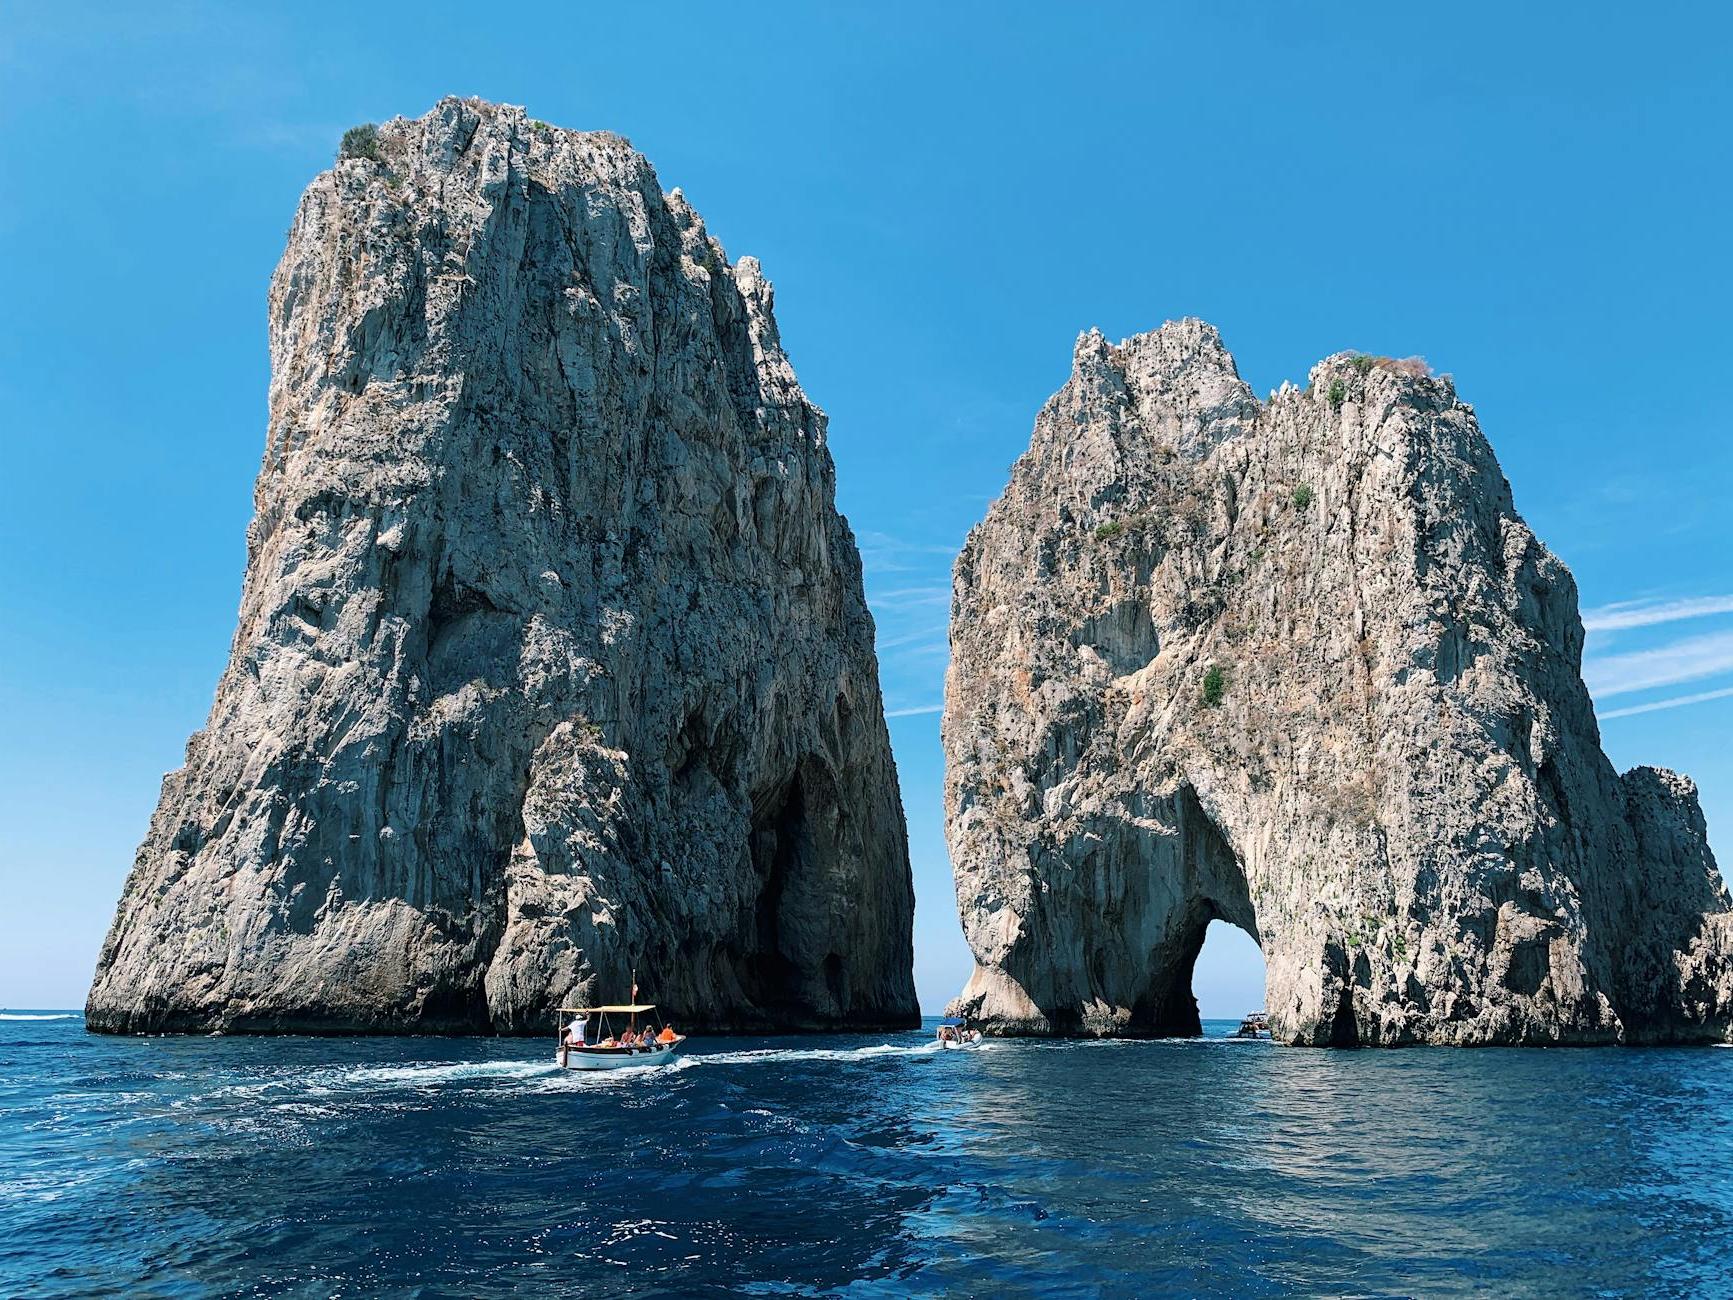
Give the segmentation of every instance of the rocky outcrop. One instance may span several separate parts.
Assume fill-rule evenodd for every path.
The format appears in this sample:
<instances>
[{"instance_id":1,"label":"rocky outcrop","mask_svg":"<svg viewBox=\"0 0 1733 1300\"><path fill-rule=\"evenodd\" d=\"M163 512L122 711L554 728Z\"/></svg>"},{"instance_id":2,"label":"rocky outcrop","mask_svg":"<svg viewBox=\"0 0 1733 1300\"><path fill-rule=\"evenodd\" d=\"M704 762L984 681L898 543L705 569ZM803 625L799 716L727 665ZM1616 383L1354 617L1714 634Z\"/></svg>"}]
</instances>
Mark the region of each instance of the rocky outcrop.
<instances>
[{"instance_id":1,"label":"rocky outcrop","mask_svg":"<svg viewBox=\"0 0 1733 1300\"><path fill-rule=\"evenodd\" d=\"M1524 525L1472 409L1421 364L1345 354L1321 362L1304 392L1288 386L1258 402L1210 326L1189 319L1114 346L1094 332L1079 340L1072 377L1039 414L1031 447L956 563L944 729L947 825L962 918L978 969L957 1005L1000 1032L1164 1035L1198 1031L1189 977L1209 921L1221 918L1250 932L1266 954L1268 1009L1276 1038L1302 1044L1551 1043L1723 1039L1733 1010L1733 908L1710 853L1694 787L1674 774L1641 768L1620 778L1606 760L1580 669L1583 636L1572 577Z\"/></svg>"},{"instance_id":2,"label":"rocky outcrop","mask_svg":"<svg viewBox=\"0 0 1733 1300\"><path fill-rule=\"evenodd\" d=\"M770 287L751 258L732 266L678 190L664 194L650 165L617 136L552 129L514 109L449 98L421 120L386 123L306 191L270 291L271 407L238 630L207 726L189 741L185 768L169 776L101 956L86 1015L100 1030L546 1031L561 999L625 999L631 974L682 1023L723 1028L883 1027L913 1022L911 876L856 546L835 504L824 416L805 399L778 340Z\"/></svg>"}]
</instances>

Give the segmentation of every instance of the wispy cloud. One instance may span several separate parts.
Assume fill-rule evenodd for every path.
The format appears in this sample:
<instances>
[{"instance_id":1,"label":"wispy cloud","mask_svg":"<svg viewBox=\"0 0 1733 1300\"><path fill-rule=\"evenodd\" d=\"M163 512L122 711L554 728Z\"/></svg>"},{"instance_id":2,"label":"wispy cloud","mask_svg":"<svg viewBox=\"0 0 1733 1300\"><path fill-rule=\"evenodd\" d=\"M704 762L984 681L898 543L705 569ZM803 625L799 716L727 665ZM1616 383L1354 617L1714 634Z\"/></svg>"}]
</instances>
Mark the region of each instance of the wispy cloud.
<instances>
[{"instance_id":1,"label":"wispy cloud","mask_svg":"<svg viewBox=\"0 0 1733 1300\"><path fill-rule=\"evenodd\" d=\"M899 652L906 659L917 660L938 658L948 660L950 653L949 638L936 638L923 643L902 648Z\"/></svg>"},{"instance_id":2,"label":"wispy cloud","mask_svg":"<svg viewBox=\"0 0 1733 1300\"><path fill-rule=\"evenodd\" d=\"M1618 602L1584 611L1582 617L1585 629L1591 632L1617 631L1733 612L1733 595L1713 595L1672 599L1655 599Z\"/></svg>"},{"instance_id":3,"label":"wispy cloud","mask_svg":"<svg viewBox=\"0 0 1733 1300\"><path fill-rule=\"evenodd\" d=\"M1657 648L1596 657L1585 661L1583 671L1584 679L1592 695L1599 698L1702 679L1733 670L1733 629L1686 638Z\"/></svg>"},{"instance_id":4,"label":"wispy cloud","mask_svg":"<svg viewBox=\"0 0 1733 1300\"><path fill-rule=\"evenodd\" d=\"M863 549L870 547L876 550L887 550L954 558L960 549L959 544L915 542L882 532L864 529L856 538Z\"/></svg>"},{"instance_id":5,"label":"wispy cloud","mask_svg":"<svg viewBox=\"0 0 1733 1300\"><path fill-rule=\"evenodd\" d=\"M868 604L875 608L899 609L920 606L948 605L951 597L951 588L947 585L931 585L906 587L868 594Z\"/></svg>"},{"instance_id":6,"label":"wispy cloud","mask_svg":"<svg viewBox=\"0 0 1733 1300\"><path fill-rule=\"evenodd\" d=\"M892 637L878 639L877 648L880 652L891 649L921 643L948 644L948 623L942 623L937 625L911 631Z\"/></svg>"},{"instance_id":7,"label":"wispy cloud","mask_svg":"<svg viewBox=\"0 0 1733 1300\"><path fill-rule=\"evenodd\" d=\"M878 630L877 645L881 685L888 703L887 716L894 719L937 714L943 706L930 702L938 691L950 652L947 614L952 597L951 570L958 548L916 525L893 533L866 531L857 534L866 570L866 595Z\"/></svg>"},{"instance_id":8,"label":"wispy cloud","mask_svg":"<svg viewBox=\"0 0 1733 1300\"><path fill-rule=\"evenodd\" d=\"M1733 686L1709 691L1621 708L1598 714L1599 719L1603 721L1662 710L1666 710L1726 698L1733 697Z\"/></svg>"},{"instance_id":9,"label":"wispy cloud","mask_svg":"<svg viewBox=\"0 0 1733 1300\"><path fill-rule=\"evenodd\" d=\"M935 570L947 572L960 549L960 544L920 542L877 531L865 530L856 535L864 569L870 574L922 572Z\"/></svg>"}]
</instances>

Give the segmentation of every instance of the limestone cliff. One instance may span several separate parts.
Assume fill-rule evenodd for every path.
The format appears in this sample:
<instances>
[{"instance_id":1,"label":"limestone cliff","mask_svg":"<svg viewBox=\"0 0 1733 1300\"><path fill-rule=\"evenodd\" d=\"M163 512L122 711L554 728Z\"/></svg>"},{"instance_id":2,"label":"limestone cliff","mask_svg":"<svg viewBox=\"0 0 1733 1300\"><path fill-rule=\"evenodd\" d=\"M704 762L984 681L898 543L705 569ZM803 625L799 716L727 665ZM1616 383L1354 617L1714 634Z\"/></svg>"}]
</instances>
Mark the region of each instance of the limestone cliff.
<instances>
[{"instance_id":1,"label":"limestone cliff","mask_svg":"<svg viewBox=\"0 0 1733 1300\"><path fill-rule=\"evenodd\" d=\"M1030 448L956 563L944 729L947 824L963 921L978 969L958 1004L1001 1032L1167 1034L1197 1032L1190 972L1210 919L1239 924L1263 946L1273 1033L1291 1043L1548 1043L1722 1039L1733 1007L1733 916L1689 781L1647 768L1618 777L1604 756L1579 665L1583 638L1572 577L1525 526L1471 408L1421 365L1343 354L1315 367L1309 387L1256 400L1211 327L1189 319L1114 346L1094 332L1079 340L1072 377L1039 414Z\"/></svg>"},{"instance_id":2,"label":"limestone cliff","mask_svg":"<svg viewBox=\"0 0 1733 1300\"><path fill-rule=\"evenodd\" d=\"M208 722L165 787L100 958L87 1023L100 1030L544 1031L559 999L625 999L631 974L682 1022L719 1027L876 1027L913 1022L911 874L857 551L835 503L824 416L804 398L778 340L770 287L751 258L731 266L694 211L618 136L553 129L513 108L448 98L422 119L388 122L307 189L270 291L270 418L237 634Z\"/></svg>"}]
</instances>

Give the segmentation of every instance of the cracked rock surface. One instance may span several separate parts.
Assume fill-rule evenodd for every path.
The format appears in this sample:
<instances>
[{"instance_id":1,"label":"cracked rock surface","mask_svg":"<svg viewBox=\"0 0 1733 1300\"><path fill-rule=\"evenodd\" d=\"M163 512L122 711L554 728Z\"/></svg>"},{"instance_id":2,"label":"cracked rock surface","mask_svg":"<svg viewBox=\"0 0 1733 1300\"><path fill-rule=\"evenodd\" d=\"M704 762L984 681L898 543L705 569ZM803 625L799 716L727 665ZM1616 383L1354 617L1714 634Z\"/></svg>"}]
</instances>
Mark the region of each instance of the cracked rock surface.
<instances>
[{"instance_id":1,"label":"cracked rock surface","mask_svg":"<svg viewBox=\"0 0 1733 1300\"><path fill-rule=\"evenodd\" d=\"M878 1028L915 1023L908 850L856 547L835 503L824 416L805 399L777 337L770 287L751 258L732 266L692 209L618 136L553 129L513 108L447 98L425 117L380 126L375 157L346 157L307 189L270 290L270 418L238 628L208 722L169 777L104 946L86 1014L94 1030L546 1032L561 1000L626 1000L632 975L684 1028Z\"/></svg>"},{"instance_id":2,"label":"cracked rock surface","mask_svg":"<svg viewBox=\"0 0 1733 1300\"><path fill-rule=\"evenodd\" d=\"M1710 852L1694 785L1673 773L1641 767L1620 777L1606 759L1580 668L1583 637L1572 576L1525 526L1471 407L1421 365L1343 354L1318 364L1305 391L1287 387L1260 403L1209 324L1187 319L1112 346L1096 332L1079 340L1071 379L1044 407L1005 492L970 536L955 567L944 733L947 829L964 928L978 967L955 1006L1000 1033L1164 1035L1198 1032L1190 970L1212 918L1242 926L1263 947L1273 1036L1299 1044L1528 1044L1724 1040L1733 1008L1733 907Z\"/></svg>"}]
</instances>

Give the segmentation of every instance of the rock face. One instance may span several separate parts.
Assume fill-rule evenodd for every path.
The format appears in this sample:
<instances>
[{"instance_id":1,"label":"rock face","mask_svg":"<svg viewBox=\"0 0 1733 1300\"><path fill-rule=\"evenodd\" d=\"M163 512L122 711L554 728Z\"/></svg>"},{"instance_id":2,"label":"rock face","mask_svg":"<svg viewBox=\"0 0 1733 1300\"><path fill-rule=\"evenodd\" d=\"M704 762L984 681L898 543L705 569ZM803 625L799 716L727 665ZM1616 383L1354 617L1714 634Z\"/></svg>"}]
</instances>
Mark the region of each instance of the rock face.
<instances>
[{"instance_id":1,"label":"rock face","mask_svg":"<svg viewBox=\"0 0 1733 1300\"><path fill-rule=\"evenodd\" d=\"M238 630L207 726L189 741L185 768L169 776L101 956L87 1020L97 1030L548 1031L561 999L626 1000L631 975L682 1023L723 1028L881 1027L913 1023L912 889L903 818L853 534L836 511L824 416L805 399L777 338L770 287L750 258L731 267L697 216L620 137L552 129L512 108L448 99L420 121L395 120L306 191L270 292L271 411Z\"/></svg>"},{"instance_id":2,"label":"rock face","mask_svg":"<svg viewBox=\"0 0 1733 1300\"><path fill-rule=\"evenodd\" d=\"M1733 1007L1733 907L1708 847L1693 785L1668 772L1640 768L1619 778L1604 756L1580 666L1583 636L1572 577L1524 525L1472 409L1421 365L1343 354L1317 365L1305 392L1288 387L1260 404L1210 326L1189 319L1114 346L1094 332L1079 340L1072 377L1039 414L1031 447L956 563L944 731L948 833L963 922L978 968L957 1006L1004 1033L1184 1034L1199 1029L1189 976L1209 921L1219 917L1250 932L1266 954L1268 1009L1275 1038L1302 1044L1523 1044L1724 1039Z\"/></svg>"}]
</instances>

